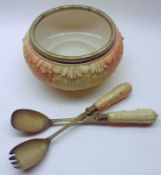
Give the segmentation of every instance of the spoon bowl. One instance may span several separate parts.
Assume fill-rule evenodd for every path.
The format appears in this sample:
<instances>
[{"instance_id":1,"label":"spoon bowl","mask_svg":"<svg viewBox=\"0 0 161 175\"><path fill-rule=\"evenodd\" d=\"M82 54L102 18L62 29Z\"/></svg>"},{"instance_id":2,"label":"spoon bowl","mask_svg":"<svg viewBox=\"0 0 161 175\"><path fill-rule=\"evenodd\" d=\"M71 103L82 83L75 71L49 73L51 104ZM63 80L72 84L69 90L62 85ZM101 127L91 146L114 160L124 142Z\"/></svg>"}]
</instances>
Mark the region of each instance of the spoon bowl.
<instances>
[{"instance_id":1,"label":"spoon bowl","mask_svg":"<svg viewBox=\"0 0 161 175\"><path fill-rule=\"evenodd\" d=\"M20 109L13 112L11 118L11 123L14 128L18 130L22 131L26 133L31 134L37 133L45 130L52 125L52 123L50 119L48 117L41 113L37 111L28 109Z\"/></svg>"}]
</instances>

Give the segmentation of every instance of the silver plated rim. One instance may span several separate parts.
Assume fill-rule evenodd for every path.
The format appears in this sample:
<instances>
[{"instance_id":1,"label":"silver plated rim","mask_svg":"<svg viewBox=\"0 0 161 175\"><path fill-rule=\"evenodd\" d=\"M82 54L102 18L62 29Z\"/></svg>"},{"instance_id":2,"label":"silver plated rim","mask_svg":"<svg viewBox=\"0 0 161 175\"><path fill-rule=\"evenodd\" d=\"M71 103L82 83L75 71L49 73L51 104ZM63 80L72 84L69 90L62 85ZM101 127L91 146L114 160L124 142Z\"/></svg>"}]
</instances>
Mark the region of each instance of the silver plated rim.
<instances>
[{"instance_id":1,"label":"silver plated rim","mask_svg":"<svg viewBox=\"0 0 161 175\"><path fill-rule=\"evenodd\" d=\"M115 42L116 36L116 27L112 19L106 14L102 11L95 8L89 6L79 5L65 5L67 6L62 6L48 10L36 18L33 22L29 30L29 34L30 42L32 46L38 53L49 61L52 61L60 63L73 64L88 62L94 60L108 52L113 46ZM95 51L88 54L83 55L79 56L67 56L56 54L47 50L46 50L39 45L35 38L35 30L40 21L49 15L56 12L63 10L67 10L68 9L79 9L89 11L91 11L97 14L102 17L107 21L110 26L112 33L111 31L111 36L108 42L101 48Z\"/></svg>"}]
</instances>

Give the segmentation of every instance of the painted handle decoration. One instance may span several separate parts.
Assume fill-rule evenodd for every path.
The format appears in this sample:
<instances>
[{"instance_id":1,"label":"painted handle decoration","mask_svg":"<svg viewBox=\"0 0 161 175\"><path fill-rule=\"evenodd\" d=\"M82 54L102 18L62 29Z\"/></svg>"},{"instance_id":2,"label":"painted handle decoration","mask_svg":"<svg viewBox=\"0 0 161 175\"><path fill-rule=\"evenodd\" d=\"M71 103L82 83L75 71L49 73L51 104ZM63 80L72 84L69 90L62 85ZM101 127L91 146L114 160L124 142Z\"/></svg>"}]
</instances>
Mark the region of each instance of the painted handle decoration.
<instances>
[{"instance_id":1,"label":"painted handle decoration","mask_svg":"<svg viewBox=\"0 0 161 175\"><path fill-rule=\"evenodd\" d=\"M104 123L105 124L141 124L139 125L146 124L150 124L154 123L157 118L158 115L154 110L150 109L135 109L137 110L126 111L110 112L106 114L95 114L94 119L95 117L95 122L99 122L99 121Z\"/></svg>"},{"instance_id":2,"label":"painted handle decoration","mask_svg":"<svg viewBox=\"0 0 161 175\"><path fill-rule=\"evenodd\" d=\"M132 85L128 83L123 83L114 88L108 93L95 102L94 105L98 110L100 110L106 107L106 108L112 105L128 96L129 94L132 90Z\"/></svg>"}]
</instances>

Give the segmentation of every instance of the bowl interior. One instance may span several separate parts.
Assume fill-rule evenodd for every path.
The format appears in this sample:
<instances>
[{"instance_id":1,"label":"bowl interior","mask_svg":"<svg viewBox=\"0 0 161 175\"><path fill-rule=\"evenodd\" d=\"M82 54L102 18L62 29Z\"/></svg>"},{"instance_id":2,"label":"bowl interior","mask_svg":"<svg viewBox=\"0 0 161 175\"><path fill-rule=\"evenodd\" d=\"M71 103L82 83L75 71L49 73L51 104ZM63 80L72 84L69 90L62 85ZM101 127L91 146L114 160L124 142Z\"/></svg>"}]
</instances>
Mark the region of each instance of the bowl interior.
<instances>
[{"instance_id":1,"label":"bowl interior","mask_svg":"<svg viewBox=\"0 0 161 175\"><path fill-rule=\"evenodd\" d=\"M41 48L48 52L58 55L67 56L82 56L92 54L105 47L110 40L111 39L112 31L111 25L105 17L94 11L89 10L81 8L73 8L75 9L69 8L59 10L48 13L41 18L38 22L35 28L34 33L35 40Z\"/></svg>"}]
</instances>

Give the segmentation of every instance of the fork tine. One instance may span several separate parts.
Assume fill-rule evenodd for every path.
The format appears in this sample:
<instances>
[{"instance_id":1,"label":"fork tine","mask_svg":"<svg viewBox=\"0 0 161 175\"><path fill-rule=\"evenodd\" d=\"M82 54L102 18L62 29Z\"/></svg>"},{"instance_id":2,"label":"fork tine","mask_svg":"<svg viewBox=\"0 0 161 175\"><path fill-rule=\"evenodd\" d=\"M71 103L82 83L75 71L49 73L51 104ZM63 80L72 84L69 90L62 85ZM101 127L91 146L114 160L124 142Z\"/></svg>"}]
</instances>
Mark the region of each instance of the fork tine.
<instances>
[{"instance_id":1,"label":"fork tine","mask_svg":"<svg viewBox=\"0 0 161 175\"><path fill-rule=\"evenodd\" d=\"M19 161L13 161L15 162L11 162L11 164L16 165L18 165Z\"/></svg>"},{"instance_id":2,"label":"fork tine","mask_svg":"<svg viewBox=\"0 0 161 175\"><path fill-rule=\"evenodd\" d=\"M14 166L14 168L18 169L22 169L21 168L20 166Z\"/></svg>"},{"instance_id":3,"label":"fork tine","mask_svg":"<svg viewBox=\"0 0 161 175\"><path fill-rule=\"evenodd\" d=\"M10 160L16 160L15 156L13 156L8 159Z\"/></svg>"},{"instance_id":4,"label":"fork tine","mask_svg":"<svg viewBox=\"0 0 161 175\"><path fill-rule=\"evenodd\" d=\"M14 154L14 150L15 152L14 148L8 153L10 154Z\"/></svg>"}]
</instances>

